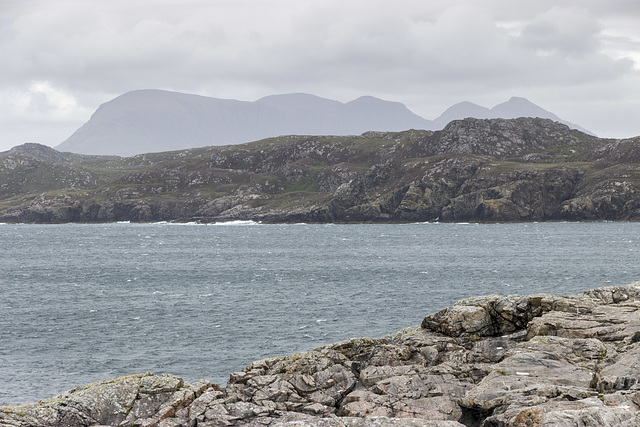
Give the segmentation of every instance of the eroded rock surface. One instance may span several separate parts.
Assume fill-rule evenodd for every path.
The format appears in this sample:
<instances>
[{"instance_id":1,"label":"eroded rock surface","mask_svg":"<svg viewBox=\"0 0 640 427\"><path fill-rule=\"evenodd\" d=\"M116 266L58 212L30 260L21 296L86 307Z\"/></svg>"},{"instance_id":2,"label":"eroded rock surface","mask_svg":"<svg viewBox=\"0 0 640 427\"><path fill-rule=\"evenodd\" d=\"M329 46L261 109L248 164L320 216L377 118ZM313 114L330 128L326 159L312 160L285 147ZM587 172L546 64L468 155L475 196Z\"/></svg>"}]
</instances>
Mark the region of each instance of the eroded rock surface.
<instances>
[{"instance_id":1,"label":"eroded rock surface","mask_svg":"<svg viewBox=\"0 0 640 427\"><path fill-rule=\"evenodd\" d=\"M157 425L164 419L174 417L176 412L190 405L202 392L211 388L212 384L206 381L200 381L192 385L184 383L181 378L171 375L156 375L146 373L117 378L98 382L77 387L55 397L34 403L18 406L5 406L0 409L0 425L7 426L78 426L111 425L125 426L144 425L150 426Z\"/></svg>"},{"instance_id":2,"label":"eroded rock surface","mask_svg":"<svg viewBox=\"0 0 640 427\"><path fill-rule=\"evenodd\" d=\"M94 425L186 427L223 426L433 426L640 426L640 281L627 286L600 288L577 295L487 296L463 300L440 312L427 316L421 324L378 339L359 338L331 344L289 356L256 361L240 372L232 373L225 387L204 381L189 385L176 376L142 374L81 386L56 397L31 404L0 408L0 426L38 426L51 425L90 426Z\"/></svg>"}]
</instances>

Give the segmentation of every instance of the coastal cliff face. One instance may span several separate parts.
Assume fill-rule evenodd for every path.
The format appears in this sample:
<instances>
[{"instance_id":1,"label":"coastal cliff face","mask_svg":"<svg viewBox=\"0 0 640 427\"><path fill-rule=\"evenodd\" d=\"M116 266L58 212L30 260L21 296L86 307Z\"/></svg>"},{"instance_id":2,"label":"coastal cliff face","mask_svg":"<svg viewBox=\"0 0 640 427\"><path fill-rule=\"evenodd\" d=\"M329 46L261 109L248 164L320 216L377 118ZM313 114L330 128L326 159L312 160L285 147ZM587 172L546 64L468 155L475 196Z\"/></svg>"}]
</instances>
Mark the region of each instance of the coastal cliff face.
<instances>
[{"instance_id":1,"label":"coastal cliff face","mask_svg":"<svg viewBox=\"0 0 640 427\"><path fill-rule=\"evenodd\" d=\"M202 221L250 220L276 222L508 221L579 220L640 220L640 138L621 140L603 140L545 119L522 118L518 119L468 119L450 122L442 131L368 132L360 136L284 136L236 146L202 148L121 158L60 153L47 147L28 144L0 154L0 222L176 221Z\"/></svg>"},{"instance_id":2,"label":"coastal cliff face","mask_svg":"<svg viewBox=\"0 0 640 427\"><path fill-rule=\"evenodd\" d=\"M240 372L232 373L226 387L201 381L189 385L173 375L140 374L77 387L56 397L25 405L0 407L0 426L89 426L93 425L136 426L327 426L630 426L640 425L640 370L637 363L640 353L640 281L627 286L599 288L577 295L487 296L462 300L448 308L424 318L422 324L379 339L357 338L323 346L307 352L257 361Z\"/></svg>"}]
</instances>

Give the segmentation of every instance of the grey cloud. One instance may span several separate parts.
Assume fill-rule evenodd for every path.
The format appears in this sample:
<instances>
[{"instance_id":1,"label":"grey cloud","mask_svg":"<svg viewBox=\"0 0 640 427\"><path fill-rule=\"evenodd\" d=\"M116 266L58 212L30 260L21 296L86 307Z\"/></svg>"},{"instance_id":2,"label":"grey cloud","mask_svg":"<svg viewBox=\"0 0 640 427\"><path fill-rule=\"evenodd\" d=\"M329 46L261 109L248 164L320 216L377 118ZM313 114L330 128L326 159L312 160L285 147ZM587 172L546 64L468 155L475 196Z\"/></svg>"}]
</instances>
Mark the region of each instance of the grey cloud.
<instances>
[{"instance_id":1,"label":"grey cloud","mask_svg":"<svg viewBox=\"0 0 640 427\"><path fill-rule=\"evenodd\" d=\"M85 112L126 91L143 88L158 88L252 101L268 94L303 91L347 101L366 94L404 102L417 113L429 118L429 111L440 111L456 102L467 100L494 105L513 95L527 96L525 92L550 94L538 103L553 111L552 104L575 88L596 93L591 86L610 81L615 88L635 81L627 91L638 95L640 77L631 60L640 37L632 25L635 2L586 0L573 8L558 7L556 1L514 2L510 0L435 2L364 0L331 0L217 1L194 0L175 2L135 1L3 1L0 8L2 20L0 93L26 93L34 82L44 82L76 99L79 110L64 117L80 125L88 119ZM626 33L610 35L607 18L623 23ZM16 112L5 104L0 110L21 121L30 111ZM37 104L34 99L30 106L35 118L43 115L35 110Z\"/></svg>"},{"instance_id":2,"label":"grey cloud","mask_svg":"<svg viewBox=\"0 0 640 427\"><path fill-rule=\"evenodd\" d=\"M299 12L277 29L249 18L246 24L256 28L230 27L222 18L194 19L187 14L168 22L166 16L144 18L124 24L112 21L117 17L107 13L97 14L94 30L86 23L73 30L61 32L59 27L74 28L74 14L66 16L63 10L51 17L35 14L32 22L26 22L13 51L22 66L15 70L15 78L47 79L61 82L74 78L74 85L90 90L92 86L119 92L123 86L136 86L145 82L154 86L187 85L194 75L203 80L211 80L243 77L249 80L265 80L273 84L283 81L306 82L327 76L335 84L345 85L360 82L364 72L370 81L380 74L384 80L387 70L407 70L407 77L419 81L426 78L448 81L454 78L475 79L481 83L489 79L502 80L501 71L526 78L531 69L537 66L545 67L546 75L561 67L548 67L544 58L538 59L535 51L515 50L510 36L498 29L487 14L463 8L443 12L428 22L414 22L410 15L389 17L390 9L368 10L359 2L350 2L348 9L308 8ZM557 21L539 19L524 30L521 42L526 47L587 51L593 48L593 33L575 30L569 37L558 29ZM39 26L40 36L24 34ZM559 31L544 31L549 24ZM199 7L195 12L214 12Z\"/></svg>"},{"instance_id":3,"label":"grey cloud","mask_svg":"<svg viewBox=\"0 0 640 427\"><path fill-rule=\"evenodd\" d=\"M580 9L566 9L552 8L551 10L535 18L524 28L521 38L522 44L537 51L541 50L546 52L557 53L564 55L577 55L588 54L598 51L600 43L597 37L601 31L601 27L595 19L580 14Z\"/></svg>"}]
</instances>

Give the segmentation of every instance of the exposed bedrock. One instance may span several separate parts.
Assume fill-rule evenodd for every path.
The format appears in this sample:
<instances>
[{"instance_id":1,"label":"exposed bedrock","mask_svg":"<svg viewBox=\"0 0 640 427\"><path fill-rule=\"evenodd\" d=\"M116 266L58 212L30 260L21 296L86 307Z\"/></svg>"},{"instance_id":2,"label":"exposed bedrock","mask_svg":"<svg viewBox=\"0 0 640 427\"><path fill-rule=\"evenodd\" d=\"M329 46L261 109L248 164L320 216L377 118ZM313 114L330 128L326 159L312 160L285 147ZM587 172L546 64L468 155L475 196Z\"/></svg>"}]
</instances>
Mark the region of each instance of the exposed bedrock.
<instances>
[{"instance_id":1,"label":"exposed bedrock","mask_svg":"<svg viewBox=\"0 0 640 427\"><path fill-rule=\"evenodd\" d=\"M225 387L205 381L188 384L173 375L140 374L78 387L53 398L26 405L1 407L0 426L91 425L186 427L225 426L354 426L638 426L640 420L640 281L626 286L598 288L576 295L487 296L465 299L437 313L427 316L421 324L378 339L355 338L287 356L256 361L241 371L232 373Z\"/></svg>"},{"instance_id":2,"label":"exposed bedrock","mask_svg":"<svg viewBox=\"0 0 640 427\"><path fill-rule=\"evenodd\" d=\"M237 220L289 223L469 221L494 222L609 220L640 221L640 137L621 140L602 139L575 131L562 124L539 118L498 119L484 120L469 118L450 122L442 131L409 130L400 132L369 132L352 136L283 136L246 144L146 154L123 158L62 153L38 144L26 144L0 154L0 222L51 223L133 221L215 222Z\"/></svg>"}]
</instances>

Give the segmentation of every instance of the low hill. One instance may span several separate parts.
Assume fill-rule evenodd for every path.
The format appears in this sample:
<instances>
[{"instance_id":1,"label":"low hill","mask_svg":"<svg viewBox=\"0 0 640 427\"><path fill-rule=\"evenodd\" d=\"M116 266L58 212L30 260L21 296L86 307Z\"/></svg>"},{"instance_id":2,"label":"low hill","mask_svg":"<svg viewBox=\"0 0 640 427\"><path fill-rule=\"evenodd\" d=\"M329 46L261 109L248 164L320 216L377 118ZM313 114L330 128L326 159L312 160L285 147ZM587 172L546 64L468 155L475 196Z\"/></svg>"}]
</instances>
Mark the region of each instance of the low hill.
<instances>
[{"instance_id":1,"label":"low hill","mask_svg":"<svg viewBox=\"0 0 640 427\"><path fill-rule=\"evenodd\" d=\"M250 220L274 222L509 221L584 220L640 220L640 138L609 140L588 135L547 119L468 119L453 121L440 131L366 132L359 136L282 136L239 145L212 147L138 155L126 158L60 153L34 145L22 146L0 154L0 222L139 221L199 221Z\"/></svg>"}]
</instances>

